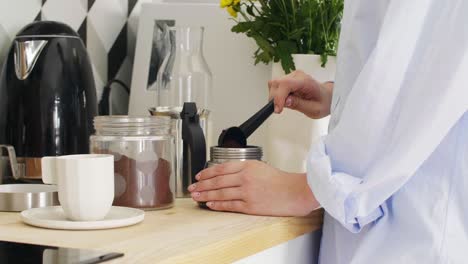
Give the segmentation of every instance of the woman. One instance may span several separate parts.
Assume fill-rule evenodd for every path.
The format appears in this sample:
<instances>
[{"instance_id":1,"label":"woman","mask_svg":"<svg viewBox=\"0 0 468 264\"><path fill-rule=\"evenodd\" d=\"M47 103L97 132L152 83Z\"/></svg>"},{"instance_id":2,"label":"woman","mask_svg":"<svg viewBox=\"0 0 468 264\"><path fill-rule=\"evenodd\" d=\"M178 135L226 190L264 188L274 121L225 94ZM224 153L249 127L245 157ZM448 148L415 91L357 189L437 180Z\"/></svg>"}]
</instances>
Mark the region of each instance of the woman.
<instances>
[{"instance_id":1,"label":"woman","mask_svg":"<svg viewBox=\"0 0 468 264\"><path fill-rule=\"evenodd\" d=\"M195 201L206 201L213 210L240 212L250 214L292 216L305 215L321 205L325 210L324 224L320 258L321 263L466 263L468 244L468 175L468 31L468 2L463 0L446 1L432 0L390 0L386 1L366 0L350 0L345 2L343 25L338 54L338 63L335 87L331 84L320 84L302 72L296 72L269 83L270 95L275 100L275 113L281 113L284 107L294 108L312 118L320 118L331 112L331 121L328 135L312 145L308 160L308 171L303 174L286 173L261 162L233 162L206 169L197 176L200 181L189 188Z\"/></svg>"}]
</instances>

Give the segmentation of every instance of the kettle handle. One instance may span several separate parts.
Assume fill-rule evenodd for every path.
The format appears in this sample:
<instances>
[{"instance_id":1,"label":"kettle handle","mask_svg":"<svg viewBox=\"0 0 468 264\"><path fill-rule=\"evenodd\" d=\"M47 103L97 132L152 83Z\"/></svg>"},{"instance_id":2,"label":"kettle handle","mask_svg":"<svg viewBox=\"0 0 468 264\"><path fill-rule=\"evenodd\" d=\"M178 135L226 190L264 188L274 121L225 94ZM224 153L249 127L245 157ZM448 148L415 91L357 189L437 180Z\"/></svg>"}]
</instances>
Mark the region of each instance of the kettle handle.
<instances>
[{"instance_id":1,"label":"kettle handle","mask_svg":"<svg viewBox=\"0 0 468 264\"><path fill-rule=\"evenodd\" d=\"M185 102L181 113L182 125L183 154L183 179L191 179L192 183L196 182L195 175L205 168L206 161L206 144L204 134L199 122L198 110L196 104L192 102Z\"/></svg>"},{"instance_id":2,"label":"kettle handle","mask_svg":"<svg viewBox=\"0 0 468 264\"><path fill-rule=\"evenodd\" d=\"M5 149L7 150L8 155L10 163L12 174L12 175L15 180L19 180L21 176L20 173L20 169L18 165L16 154L14 147L10 145L0 145L0 150Z\"/></svg>"}]
</instances>

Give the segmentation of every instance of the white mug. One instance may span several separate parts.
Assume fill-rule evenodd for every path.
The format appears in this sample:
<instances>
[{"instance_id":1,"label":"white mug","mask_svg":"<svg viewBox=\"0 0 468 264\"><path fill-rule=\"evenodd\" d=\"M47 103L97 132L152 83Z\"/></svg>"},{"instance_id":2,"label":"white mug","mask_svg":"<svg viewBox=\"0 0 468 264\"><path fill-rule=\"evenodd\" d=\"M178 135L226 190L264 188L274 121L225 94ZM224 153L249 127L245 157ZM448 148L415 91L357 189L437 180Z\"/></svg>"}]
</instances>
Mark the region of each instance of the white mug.
<instances>
[{"instance_id":1,"label":"white mug","mask_svg":"<svg viewBox=\"0 0 468 264\"><path fill-rule=\"evenodd\" d=\"M82 155L73 155L54 157L46 157L42 158L42 179L45 184L56 184L58 188L59 201L66 215L70 220L77 221L94 221L101 220L107 215L111 208L114 197L114 159L112 155L100 154L86 154Z\"/></svg>"}]
</instances>

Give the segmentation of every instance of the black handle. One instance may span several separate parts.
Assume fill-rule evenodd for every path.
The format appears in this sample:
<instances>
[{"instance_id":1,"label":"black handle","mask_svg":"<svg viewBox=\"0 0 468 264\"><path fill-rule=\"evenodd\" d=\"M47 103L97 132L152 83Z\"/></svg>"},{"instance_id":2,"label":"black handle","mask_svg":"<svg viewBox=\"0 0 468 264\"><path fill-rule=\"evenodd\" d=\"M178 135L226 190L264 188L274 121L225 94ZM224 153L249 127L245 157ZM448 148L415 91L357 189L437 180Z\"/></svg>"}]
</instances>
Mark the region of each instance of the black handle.
<instances>
[{"instance_id":1,"label":"black handle","mask_svg":"<svg viewBox=\"0 0 468 264\"><path fill-rule=\"evenodd\" d=\"M239 128L241 129L247 139L260 125L262 125L265 120L274 112L274 101L272 100L267 104L250 118L242 124L241 124Z\"/></svg>"},{"instance_id":2,"label":"black handle","mask_svg":"<svg viewBox=\"0 0 468 264\"><path fill-rule=\"evenodd\" d=\"M124 89L129 96L130 96L130 90L127 85L123 82L117 79L111 79L104 87L103 92L100 100L98 104L98 111L99 115L109 115L110 113L110 97L112 85L113 83L117 83L124 88Z\"/></svg>"},{"instance_id":3,"label":"black handle","mask_svg":"<svg viewBox=\"0 0 468 264\"><path fill-rule=\"evenodd\" d=\"M195 177L197 173L204 169L206 161L206 144L204 134L199 122L199 117L196 103L188 102L183 105L182 113L181 111L182 127L183 153L183 179L189 179L193 180L189 184L196 182Z\"/></svg>"}]
</instances>

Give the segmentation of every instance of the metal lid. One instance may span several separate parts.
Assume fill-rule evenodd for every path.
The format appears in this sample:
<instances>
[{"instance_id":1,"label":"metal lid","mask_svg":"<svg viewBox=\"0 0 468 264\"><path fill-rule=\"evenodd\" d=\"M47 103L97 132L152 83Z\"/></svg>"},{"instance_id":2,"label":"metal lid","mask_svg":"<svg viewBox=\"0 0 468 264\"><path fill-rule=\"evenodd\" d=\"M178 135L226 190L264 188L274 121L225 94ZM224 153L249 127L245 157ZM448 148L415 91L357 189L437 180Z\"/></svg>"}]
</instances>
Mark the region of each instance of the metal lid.
<instances>
[{"instance_id":1,"label":"metal lid","mask_svg":"<svg viewBox=\"0 0 468 264\"><path fill-rule=\"evenodd\" d=\"M94 118L94 125L97 135L162 135L166 135L170 134L171 125L171 121L170 117L152 116L142 116L138 117L128 116L98 116Z\"/></svg>"},{"instance_id":2,"label":"metal lid","mask_svg":"<svg viewBox=\"0 0 468 264\"><path fill-rule=\"evenodd\" d=\"M263 152L262 148L257 146L248 146L245 148L227 148L216 146L210 148L210 158L212 162L219 163L235 160L262 160Z\"/></svg>"},{"instance_id":3,"label":"metal lid","mask_svg":"<svg viewBox=\"0 0 468 264\"><path fill-rule=\"evenodd\" d=\"M4 184L0 186L0 211L15 212L20 212L27 209L34 208L50 206L59 205L57 188L55 185L35 184Z\"/></svg>"}]
</instances>

